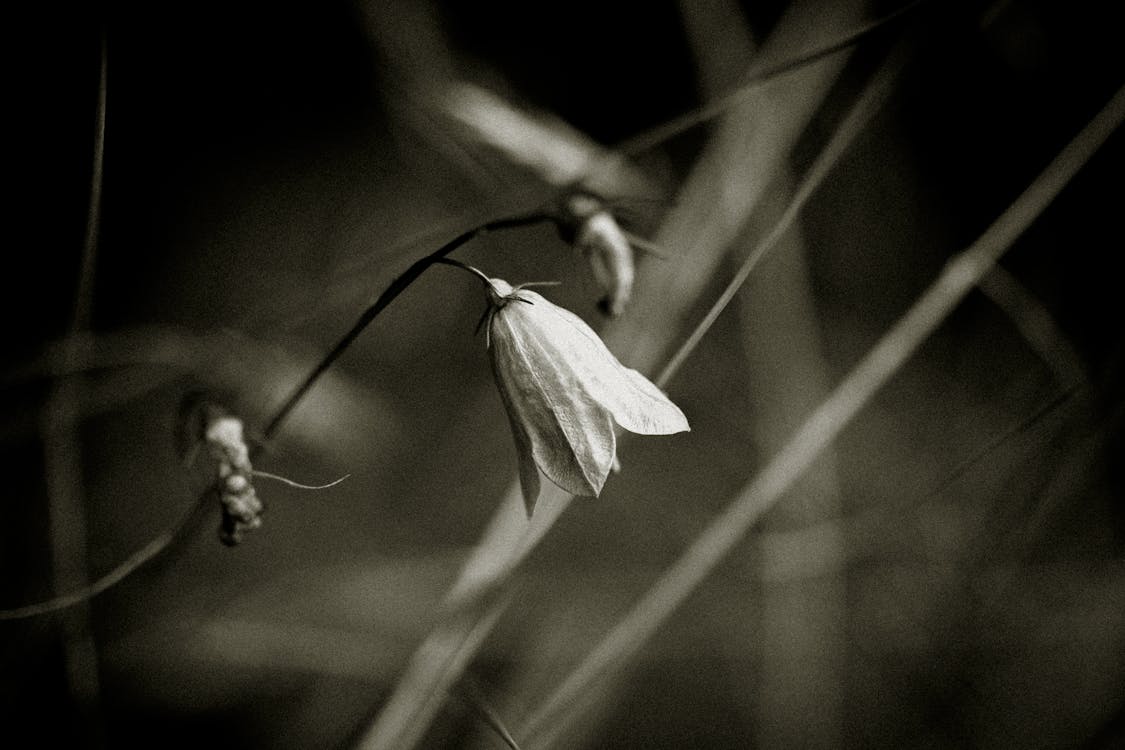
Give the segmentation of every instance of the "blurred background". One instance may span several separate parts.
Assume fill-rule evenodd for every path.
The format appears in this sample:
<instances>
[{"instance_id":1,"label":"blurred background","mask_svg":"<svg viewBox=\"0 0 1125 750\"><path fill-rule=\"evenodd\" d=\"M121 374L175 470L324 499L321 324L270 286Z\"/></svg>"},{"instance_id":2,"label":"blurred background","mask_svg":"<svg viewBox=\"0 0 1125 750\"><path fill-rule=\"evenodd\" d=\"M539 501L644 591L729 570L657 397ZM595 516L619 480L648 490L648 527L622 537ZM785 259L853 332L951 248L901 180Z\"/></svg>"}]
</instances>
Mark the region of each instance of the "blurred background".
<instances>
[{"instance_id":1,"label":"blurred background","mask_svg":"<svg viewBox=\"0 0 1125 750\"><path fill-rule=\"evenodd\" d=\"M661 244L661 256L639 253L636 298L618 321L603 318L591 269L549 224L485 235L456 255L509 282L561 281L545 295L589 321L626 365L657 373L782 213L856 101L883 85L852 139L783 239L760 263L666 389L691 420L691 433L626 441L601 498L576 498L512 577L513 598L420 740L419 747L504 748L485 714L498 716L522 747L1118 747L1125 739L1125 516L1122 509L1122 304L1117 285L1123 136L1115 134L1003 259L791 490L622 669L594 686L583 710L542 737L520 734L534 711L763 465L954 255L978 236L1125 82L1125 64L1111 4L1073 0L974 2L430 2L93 4L11 17L8 242L4 326L0 609L13 610L94 582L181 521L214 476L205 458L185 467L173 438L183 394L203 388L244 419L252 443L299 380L407 264L468 228L538 207L624 142L623 158L595 174L630 229ZM360 337L256 457L256 467L312 484L350 477L319 493L259 480L265 523L237 548L218 543L218 504L195 516L165 552L92 600L55 612L0 622L0 710L8 738L27 731L46 747L356 747L443 612L442 601L515 476L515 448L476 324L484 304L477 282L441 266L426 273ZM69 350L89 203L103 30L107 53L103 192L84 345ZM775 76L699 122L653 134L655 128L869 26L872 32Z\"/></svg>"}]
</instances>

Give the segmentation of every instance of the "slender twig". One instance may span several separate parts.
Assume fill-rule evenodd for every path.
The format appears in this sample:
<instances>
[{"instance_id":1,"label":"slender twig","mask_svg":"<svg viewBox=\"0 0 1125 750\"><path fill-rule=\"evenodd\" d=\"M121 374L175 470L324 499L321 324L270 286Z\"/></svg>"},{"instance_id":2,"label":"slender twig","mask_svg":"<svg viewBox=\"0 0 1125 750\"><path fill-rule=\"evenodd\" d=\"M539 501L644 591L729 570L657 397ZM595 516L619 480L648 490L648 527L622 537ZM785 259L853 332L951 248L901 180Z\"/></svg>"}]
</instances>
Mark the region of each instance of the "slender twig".
<instances>
[{"instance_id":1,"label":"slender twig","mask_svg":"<svg viewBox=\"0 0 1125 750\"><path fill-rule=\"evenodd\" d=\"M257 478L265 478L280 482L295 488L307 490L321 490L330 488L339 484L349 478L351 474L347 474L337 479L327 483L319 485L311 485L300 483L277 474L261 470L254 470L250 473Z\"/></svg>"},{"instance_id":2,"label":"slender twig","mask_svg":"<svg viewBox=\"0 0 1125 750\"><path fill-rule=\"evenodd\" d=\"M492 221L462 233L432 253L416 261L394 280L372 305L363 312L352 327L319 362L283 404L262 433L267 440L274 436L283 422L315 383L350 346L374 319L431 266L459 247L475 238L492 231L532 225L552 220L547 213L538 212L531 214Z\"/></svg>"},{"instance_id":3,"label":"slender twig","mask_svg":"<svg viewBox=\"0 0 1125 750\"><path fill-rule=\"evenodd\" d=\"M107 79L107 56L104 32L101 41L101 50L95 120L95 134L90 187L90 197L84 242L84 250L82 255L72 323L72 334L83 330L89 326L93 292L95 263L100 222L103 186L106 119Z\"/></svg>"},{"instance_id":4,"label":"slender twig","mask_svg":"<svg viewBox=\"0 0 1125 750\"><path fill-rule=\"evenodd\" d=\"M875 393L889 380L1071 180L1125 118L1125 88L1121 89L990 227L971 246L950 260L936 280L844 379L763 470L705 530L626 615L528 719L524 735L533 737L571 711L592 682L630 657L686 599L754 524L789 488L868 403Z\"/></svg>"},{"instance_id":5,"label":"slender twig","mask_svg":"<svg viewBox=\"0 0 1125 750\"><path fill-rule=\"evenodd\" d=\"M62 610L94 598L120 582L166 551L176 541L184 536L184 532L196 526L194 520L201 518L203 514L215 501L214 492L207 490L197 498L181 520L149 542L108 573L88 585L67 594L45 601L16 608L0 610L0 621L30 618Z\"/></svg>"},{"instance_id":6,"label":"slender twig","mask_svg":"<svg viewBox=\"0 0 1125 750\"><path fill-rule=\"evenodd\" d=\"M490 278L480 270L474 267L456 260L448 258L441 258L434 260L434 264L450 265L448 266L459 268L477 277L488 288L492 288L492 283Z\"/></svg>"},{"instance_id":7,"label":"slender twig","mask_svg":"<svg viewBox=\"0 0 1125 750\"><path fill-rule=\"evenodd\" d=\"M1063 406L1068 404L1084 389L1085 385L1076 383L1061 391L1033 411L1027 416L983 444L946 474L920 497L923 501L940 495L949 487L959 481L970 471L1000 448L1035 427L1045 418L1052 415Z\"/></svg>"}]
</instances>

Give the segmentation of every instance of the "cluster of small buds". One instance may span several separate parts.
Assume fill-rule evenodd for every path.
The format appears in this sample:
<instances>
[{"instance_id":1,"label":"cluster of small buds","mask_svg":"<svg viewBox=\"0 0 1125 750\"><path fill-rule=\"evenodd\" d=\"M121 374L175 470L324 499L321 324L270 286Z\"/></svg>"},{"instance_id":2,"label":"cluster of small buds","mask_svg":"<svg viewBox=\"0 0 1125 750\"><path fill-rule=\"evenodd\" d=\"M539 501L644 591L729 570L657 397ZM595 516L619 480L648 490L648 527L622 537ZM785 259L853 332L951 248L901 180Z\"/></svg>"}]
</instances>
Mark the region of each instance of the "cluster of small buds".
<instances>
[{"instance_id":1,"label":"cluster of small buds","mask_svg":"<svg viewBox=\"0 0 1125 750\"><path fill-rule=\"evenodd\" d=\"M243 425L241 419L225 414L219 414L206 421L203 438L210 454L217 462L218 487L222 509L222 520L219 532L220 540L229 547L240 543L245 532L260 527L263 507L252 482L253 471L243 433Z\"/></svg>"}]
</instances>

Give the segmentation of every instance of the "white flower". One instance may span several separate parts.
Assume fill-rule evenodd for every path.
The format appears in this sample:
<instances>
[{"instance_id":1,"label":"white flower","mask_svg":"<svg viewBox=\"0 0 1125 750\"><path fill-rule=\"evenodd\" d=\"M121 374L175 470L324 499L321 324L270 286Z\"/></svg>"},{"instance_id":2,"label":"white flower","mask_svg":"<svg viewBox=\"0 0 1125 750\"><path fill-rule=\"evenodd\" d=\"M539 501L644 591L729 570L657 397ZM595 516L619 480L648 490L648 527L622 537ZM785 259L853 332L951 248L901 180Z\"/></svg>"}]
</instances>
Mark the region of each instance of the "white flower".
<instances>
[{"instance_id":1,"label":"white flower","mask_svg":"<svg viewBox=\"0 0 1125 750\"><path fill-rule=\"evenodd\" d=\"M616 459L615 424L631 432L650 435L671 434L691 429L679 408L641 374L622 365L587 324L572 313L549 302L539 294L498 279L487 280L491 305L488 321L489 350L498 388L510 419L519 456L519 472L524 499L530 514L540 490L539 470L562 489L577 495L598 495Z\"/></svg>"}]
</instances>

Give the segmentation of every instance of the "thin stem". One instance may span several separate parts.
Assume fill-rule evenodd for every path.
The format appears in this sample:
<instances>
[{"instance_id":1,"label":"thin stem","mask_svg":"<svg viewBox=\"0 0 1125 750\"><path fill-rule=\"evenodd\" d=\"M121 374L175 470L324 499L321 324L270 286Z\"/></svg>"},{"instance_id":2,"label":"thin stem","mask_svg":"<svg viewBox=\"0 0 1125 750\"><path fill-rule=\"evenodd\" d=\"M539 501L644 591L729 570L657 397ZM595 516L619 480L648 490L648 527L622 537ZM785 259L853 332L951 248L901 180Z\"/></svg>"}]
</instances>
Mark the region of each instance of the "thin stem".
<instances>
[{"instance_id":1,"label":"thin stem","mask_svg":"<svg viewBox=\"0 0 1125 750\"><path fill-rule=\"evenodd\" d=\"M107 86L107 56L105 35L103 31L102 37L98 87L95 118L95 135L86 231L73 319L72 333L88 328L93 294L94 273L103 189Z\"/></svg>"},{"instance_id":2,"label":"thin stem","mask_svg":"<svg viewBox=\"0 0 1125 750\"><path fill-rule=\"evenodd\" d=\"M213 488L208 488L199 495L180 519L173 525L97 580L72 592L44 601L9 609L0 609L0 621L25 619L60 611L94 598L122 581L165 552L176 542L187 537L190 530L195 529L216 500ZM256 445L251 448L251 458L258 457L262 448ZM263 475L283 481L290 481L268 473L255 471L255 475ZM340 482L351 475L346 475L326 487ZM305 489L322 489L318 487L306 487L289 482Z\"/></svg>"},{"instance_id":3,"label":"thin stem","mask_svg":"<svg viewBox=\"0 0 1125 750\"><path fill-rule=\"evenodd\" d=\"M939 496L949 487L962 479L965 475L996 450L1035 427L1045 418L1051 415L1062 406L1069 403L1085 387L1085 383L1074 383L1037 408L1029 415L983 444L950 471L920 498L922 502Z\"/></svg>"},{"instance_id":4,"label":"thin stem","mask_svg":"<svg viewBox=\"0 0 1125 750\"><path fill-rule=\"evenodd\" d=\"M539 212L531 214L492 221L463 233L430 254L416 261L394 280L372 305L363 312L352 327L311 371L280 408L263 432L264 438L268 440L275 435L283 422L316 382L349 347L375 318L430 267L461 246L475 238L488 232L531 225L552 220L546 213Z\"/></svg>"},{"instance_id":5,"label":"thin stem","mask_svg":"<svg viewBox=\"0 0 1125 750\"><path fill-rule=\"evenodd\" d=\"M493 286L489 277L477 268L453 259L443 257L433 261L434 264L442 264L462 269L478 277L483 282L485 286L490 288Z\"/></svg>"},{"instance_id":6,"label":"thin stem","mask_svg":"<svg viewBox=\"0 0 1125 750\"><path fill-rule=\"evenodd\" d=\"M214 494L210 489L199 496L181 520L155 538L108 573L88 585L70 593L45 601L10 609L0 610L0 621L24 619L62 610L92 599L120 582L163 553L178 539L182 538L186 530L196 527L195 521L201 518L214 501Z\"/></svg>"}]
</instances>

